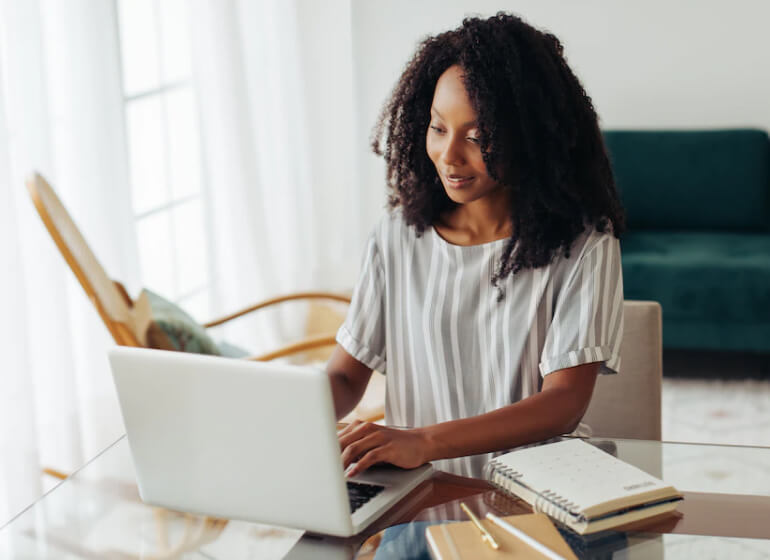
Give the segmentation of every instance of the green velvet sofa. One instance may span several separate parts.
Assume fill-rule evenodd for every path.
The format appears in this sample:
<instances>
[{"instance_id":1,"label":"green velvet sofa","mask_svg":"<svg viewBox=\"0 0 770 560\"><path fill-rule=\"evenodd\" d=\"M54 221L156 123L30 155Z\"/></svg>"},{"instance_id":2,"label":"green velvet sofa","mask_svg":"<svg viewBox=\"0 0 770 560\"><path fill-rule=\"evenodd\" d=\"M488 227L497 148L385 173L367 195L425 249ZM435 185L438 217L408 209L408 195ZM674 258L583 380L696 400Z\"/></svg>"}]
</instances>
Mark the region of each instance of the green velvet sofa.
<instances>
[{"instance_id":1,"label":"green velvet sofa","mask_svg":"<svg viewBox=\"0 0 770 560\"><path fill-rule=\"evenodd\" d=\"M663 309L663 339L665 348L729 350L770 353L770 141L766 131L751 129L669 131L614 130L603 132L616 180L627 214L627 233L621 238L625 299L657 300Z\"/></svg>"}]
</instances>

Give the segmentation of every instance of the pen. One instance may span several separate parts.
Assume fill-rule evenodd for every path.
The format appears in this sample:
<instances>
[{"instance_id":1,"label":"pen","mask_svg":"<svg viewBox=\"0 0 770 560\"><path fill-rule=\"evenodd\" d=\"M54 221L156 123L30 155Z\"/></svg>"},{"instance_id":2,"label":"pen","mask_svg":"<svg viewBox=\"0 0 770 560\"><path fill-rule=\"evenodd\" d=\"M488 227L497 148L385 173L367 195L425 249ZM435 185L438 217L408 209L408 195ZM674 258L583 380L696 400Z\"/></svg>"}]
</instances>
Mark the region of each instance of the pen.
<instances>
[{"instance_id":1,"label":"pen","mask_svg":"<svg viewBox=\"0 0 770 560\"><path fill-rule=\"evenodd\" d=\"M499 546L490 533L485 529L476 516L467 506L465 503L461 502L460 506L463 510L468 516L472 522L481 533L482 535L482 541L486 542L490 547L496 550L499 549Z\"/></svg>"},{"instance_id":2,"label":"pen","mask_svg":"<svg viewBox=\"0 0 770 560\"><path fill-rule=\"evenodd\" d=\"M502 519L491 513L487 513L486 518L493 522L499 527L521 540L532 548L544 555L553 560L566 560L565 558L531 537L522 531L513 526Z\"/></svg>"}]
</instances>

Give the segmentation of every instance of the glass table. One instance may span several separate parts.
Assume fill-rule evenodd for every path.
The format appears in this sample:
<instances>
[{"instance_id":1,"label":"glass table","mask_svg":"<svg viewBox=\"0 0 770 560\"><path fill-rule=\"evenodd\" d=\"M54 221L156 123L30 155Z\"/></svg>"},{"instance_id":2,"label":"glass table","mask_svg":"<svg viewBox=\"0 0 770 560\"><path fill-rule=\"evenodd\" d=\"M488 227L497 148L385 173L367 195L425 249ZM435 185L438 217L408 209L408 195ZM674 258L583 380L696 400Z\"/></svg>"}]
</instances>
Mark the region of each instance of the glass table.
<instances>
[{"instance_id":1,"label":"glass table","mask_svg":"<svg viewBox=\"0 0 770 560\"><path fill-rule=\"evenodd\" d=\"M489 511L502 515L531 512L526 504L493 491L485 482L437 472L360 536L344 539L308 535L298 530L184 514L146 505L139 499L127 440L124 436L0 529L0 559L169 559L173 558L214 559L226 558L351 559L429 558L424 536L427 525L466 519L459 506L461 500L482 516ZM586 440L676 486L686 496L675 514L589 539L575 539L573 534L563 533L580 558L770 558L770 448L677 443L615 439L591 439Z\"/></svg>"}]
</instances>

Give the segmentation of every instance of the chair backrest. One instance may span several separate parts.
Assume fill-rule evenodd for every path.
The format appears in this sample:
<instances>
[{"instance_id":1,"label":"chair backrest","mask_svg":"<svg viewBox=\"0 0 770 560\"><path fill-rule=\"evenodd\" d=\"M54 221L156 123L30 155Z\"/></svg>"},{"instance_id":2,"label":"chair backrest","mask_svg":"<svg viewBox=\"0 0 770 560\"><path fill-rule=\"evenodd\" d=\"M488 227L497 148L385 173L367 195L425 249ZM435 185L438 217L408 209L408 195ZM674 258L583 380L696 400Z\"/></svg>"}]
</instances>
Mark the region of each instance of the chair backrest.
<instances>
[{"instance_id":1,"label":"chair backrest","mask_svg":"<svg viewBox=\"0 0 770 560\"><path fill-rule=\"evenodd\" d=\"M33 202L43 222L65 260L75 275L118 345L142 346L135 333L142 332L137 323L147 321L138 317L149 317L145 310L133 307L130 299L124 290L109 278L72 219L53 189L41 175L34 173L27 181L26 185Z\"/></svg>"},{"instance_id":2,"label":"chair backrest","mask_svg":"<svg viewBox=\"0 0 770 560\"><path fill-rule=\"evenodd\" d=\"M624 332L621 347L621 369L617 375L605 375L598 377L591 403L583 419L592 429L594 437L610 437L657 440L661 440L662 331L660 306L657 302L645 301L624 301Z\"/></svg>"}]
</instances>

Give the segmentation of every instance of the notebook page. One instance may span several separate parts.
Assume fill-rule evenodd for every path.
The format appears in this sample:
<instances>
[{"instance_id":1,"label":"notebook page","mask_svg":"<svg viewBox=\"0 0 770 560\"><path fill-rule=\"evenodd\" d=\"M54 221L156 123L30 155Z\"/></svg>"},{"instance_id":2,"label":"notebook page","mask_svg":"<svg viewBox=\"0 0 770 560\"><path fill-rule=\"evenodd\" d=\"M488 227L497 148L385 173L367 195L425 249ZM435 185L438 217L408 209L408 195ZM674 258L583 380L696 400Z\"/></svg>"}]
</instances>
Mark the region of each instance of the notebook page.
<instances>
[{"instance_id":1,"label":"notebook page","mask_svg":"<svg viewBox=\"0 0 770 560\"><path fill-rule=\"evenodd\" d=\"M584 512L588 509L610 501L671 487L662 481L636 468L579 439L573 439L514 451L498 457L494 460L522 474L518 480L539 494L549 491L572 502L566 507L573 512Z\"/></svg>"}]
</instances>

